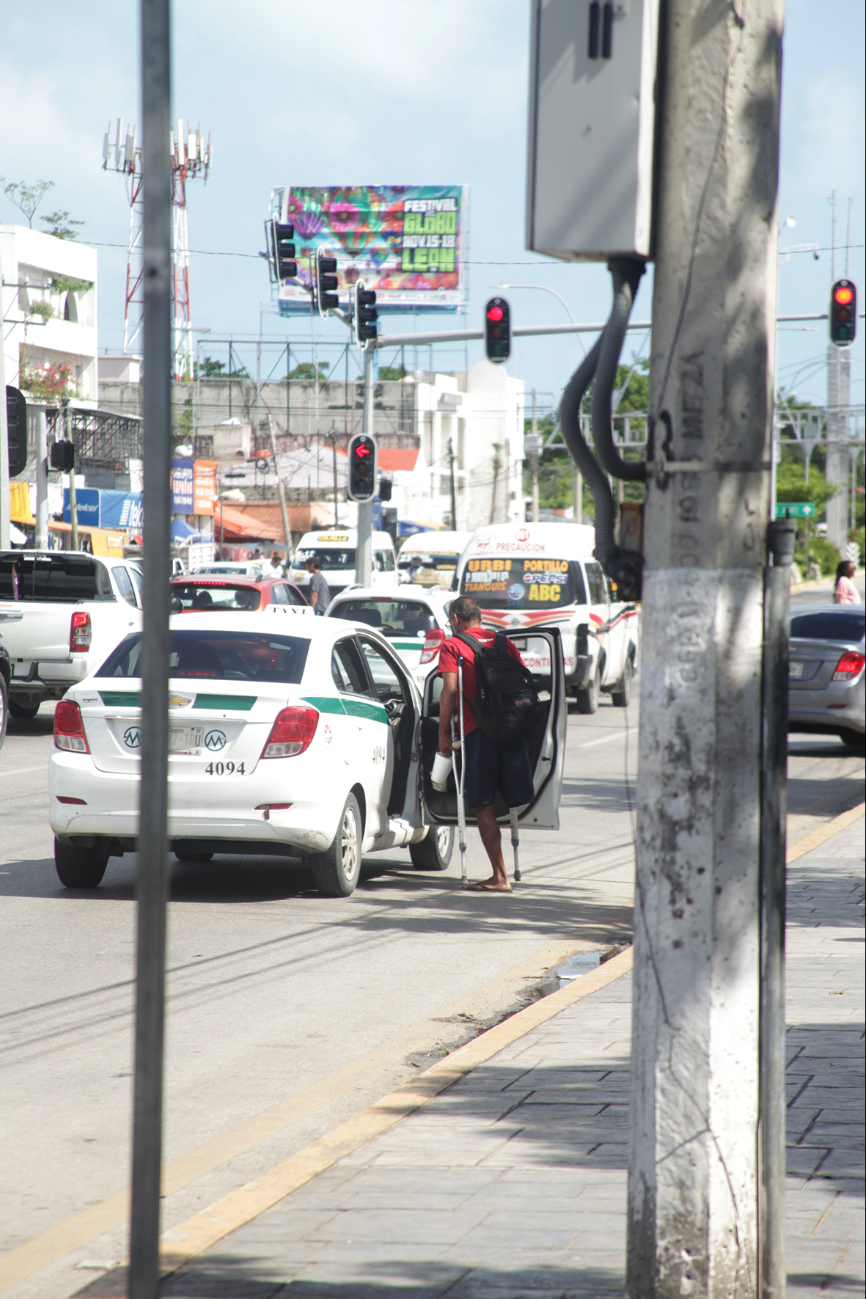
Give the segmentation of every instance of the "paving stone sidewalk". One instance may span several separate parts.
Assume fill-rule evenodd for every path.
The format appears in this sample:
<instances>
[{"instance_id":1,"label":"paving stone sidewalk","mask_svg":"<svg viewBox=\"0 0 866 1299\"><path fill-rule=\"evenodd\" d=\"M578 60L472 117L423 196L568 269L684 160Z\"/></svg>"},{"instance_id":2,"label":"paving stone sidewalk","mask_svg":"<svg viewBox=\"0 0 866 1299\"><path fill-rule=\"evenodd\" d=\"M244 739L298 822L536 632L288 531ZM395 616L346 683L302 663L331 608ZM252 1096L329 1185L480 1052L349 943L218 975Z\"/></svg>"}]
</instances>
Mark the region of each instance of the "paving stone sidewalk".
<instances>
[{"instance_id":1,"label":"paving stone sidewalk","mask_svg":"<svg viewBox=\"0 0 866 1299\"><path fill-rule=\"evenodd\" d=\"M624 1295L626 1171L631 979L627 975L535 1029L401 1123L222 1241L206 1255L164 1283L163 1296L181 1299L392 1299L403 1294L418 1299L593 1299ZM863 823L862 819L789 868L788 978L789 1064L788 1251L789 1299L849 1299L864 1292L863 1107Z\"/></svg>"}]
</instances>

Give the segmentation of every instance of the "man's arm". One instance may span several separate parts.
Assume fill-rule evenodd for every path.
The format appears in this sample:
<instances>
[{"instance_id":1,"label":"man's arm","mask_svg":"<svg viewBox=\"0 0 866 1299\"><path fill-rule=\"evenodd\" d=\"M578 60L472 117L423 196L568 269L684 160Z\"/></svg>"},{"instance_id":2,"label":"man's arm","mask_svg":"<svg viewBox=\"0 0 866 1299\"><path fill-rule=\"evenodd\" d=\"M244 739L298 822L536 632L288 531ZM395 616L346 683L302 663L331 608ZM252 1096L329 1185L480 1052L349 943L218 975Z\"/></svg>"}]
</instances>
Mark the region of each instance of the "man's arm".
<instances>
[{"instance_id":1,"label":"man's arm","mask_svg":"<svg viewBox=\"0 0 866 1299\"><path fill-rule=\"evenodd\" d=\"M457 702L458 690L458 678L456 672L444 672L443 677L443 685L440 700L439 735L438 748L444 755L452 754L451 731L450 723Z\"/></svg>"}]
</instances>

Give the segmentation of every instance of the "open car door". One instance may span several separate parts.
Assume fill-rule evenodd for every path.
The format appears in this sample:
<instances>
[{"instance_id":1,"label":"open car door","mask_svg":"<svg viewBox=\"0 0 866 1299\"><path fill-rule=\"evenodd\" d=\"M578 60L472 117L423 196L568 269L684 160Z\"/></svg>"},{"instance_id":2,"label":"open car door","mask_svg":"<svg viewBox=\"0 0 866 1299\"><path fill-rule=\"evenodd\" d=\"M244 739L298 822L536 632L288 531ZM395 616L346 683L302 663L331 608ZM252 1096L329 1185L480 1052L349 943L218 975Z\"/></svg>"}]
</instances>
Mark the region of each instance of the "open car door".
<instances>
[{"instance_id":1,"label":"open car door","mask_svg":"<svg viewBox=\"0 0 866 1299\"><path fill-rule=\"evenodd\" d=\"M537 732L528 739L530 761L533 771L534 799L517 819L523 828L559 829L559 810L564 764L567 718L567 704L564 686L564 667L561 637L559 629L539 630L532 628L532 641L546 640L549 654L550 673L542 675L533 673L539 694L540 716ZM421 728L421 793L427 822L438 825L457 825L457 793L453 771L449 776L446 790L442 793L433 788L431 778L432 765L438 748L439 706L443 678L433 673L426 680L423 698ZM497 820L507 824L510 811L498 793L495 808ZM516 632L511 638L520 650L527 634ZM472 818L472 809L467 808L467 816Z\"/></svg>"}]
</instances>

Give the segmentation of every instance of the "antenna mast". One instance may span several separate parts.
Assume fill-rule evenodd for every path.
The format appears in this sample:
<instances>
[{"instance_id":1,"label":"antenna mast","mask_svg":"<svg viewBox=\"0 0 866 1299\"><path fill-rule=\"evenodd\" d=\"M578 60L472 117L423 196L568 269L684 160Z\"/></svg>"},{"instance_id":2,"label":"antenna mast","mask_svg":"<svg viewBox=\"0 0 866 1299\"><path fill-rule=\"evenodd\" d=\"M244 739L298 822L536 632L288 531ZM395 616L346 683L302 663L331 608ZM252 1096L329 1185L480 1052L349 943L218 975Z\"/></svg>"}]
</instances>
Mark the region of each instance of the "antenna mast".
<instances>
[{"instance_id":1,"label":"antenna mast","mask_svg":"<svg viewBox=\"0 0 866 1299\"><path fill-rule=\"evenodd\" d=\"M171 131L169 145L171 158L173 226L172 252L173 326L173 376L176 380L193 379L193 347L190 309L189 250L186 195L186 181L200 176L206 181L213 153L209 135L205 144L198 128L193 130L179 118L176 133ZM117 119L113 146L110 125L104 137L103 150L103 170L112 170L128 178L127 190L130 206L130 216L124 321L123 354L140 353L143 342L143 211L141 146L136 143L134 123L125 128L122 119Z\"/></svg>"}]
</instances>

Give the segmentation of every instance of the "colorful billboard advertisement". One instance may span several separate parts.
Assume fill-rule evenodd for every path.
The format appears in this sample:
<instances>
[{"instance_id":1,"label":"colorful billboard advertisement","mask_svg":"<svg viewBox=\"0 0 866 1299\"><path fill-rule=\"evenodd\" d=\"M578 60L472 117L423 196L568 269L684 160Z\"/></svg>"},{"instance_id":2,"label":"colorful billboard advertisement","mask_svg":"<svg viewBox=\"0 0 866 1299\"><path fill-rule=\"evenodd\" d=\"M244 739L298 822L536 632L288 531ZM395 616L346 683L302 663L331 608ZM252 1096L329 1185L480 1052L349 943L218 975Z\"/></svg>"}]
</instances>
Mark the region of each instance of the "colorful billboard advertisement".
<instances>
[{"instance_id":1,"label":"colorful billboard advertisement","mask_svg":"<svg viewBox=\"0 0 866 1299\"><path fill-rule=\"evenodd\" d=\"M355 283L360 279L377 294L377 309L385 312L456 311L466 300L465 256L468 240L468 186L350 186L273 189L271 199L272 215L294 226L298 278L278 287L279 314L309 314L311 307L311 266L320 248L337 259L340 307L348 309Z\"/></svg>"},{"instance_id":2,"label":"colorful billboard advertisement","mask_svg":"<svg viewBox=\"0 0 866 1299\"><path fill-rule=\"evenodd\" d=\"M184 459L172 458L171 463L171 506L172 512L182 514L192 514L194 498L193 485L193 459Z\"/></svg>"},{"instance_id":3,"label":"colorful billboard advertisement","mask_svg":"<svg viewBox=\"0 0 866 1299\"><path fill-rule=\"evenodd\" d=\"M215 498L217 489L215 461L196 459L193 464L193 497L194 501L192 513L198 516L213 516L215 508Z\"/></svg>"}]
</instances>

